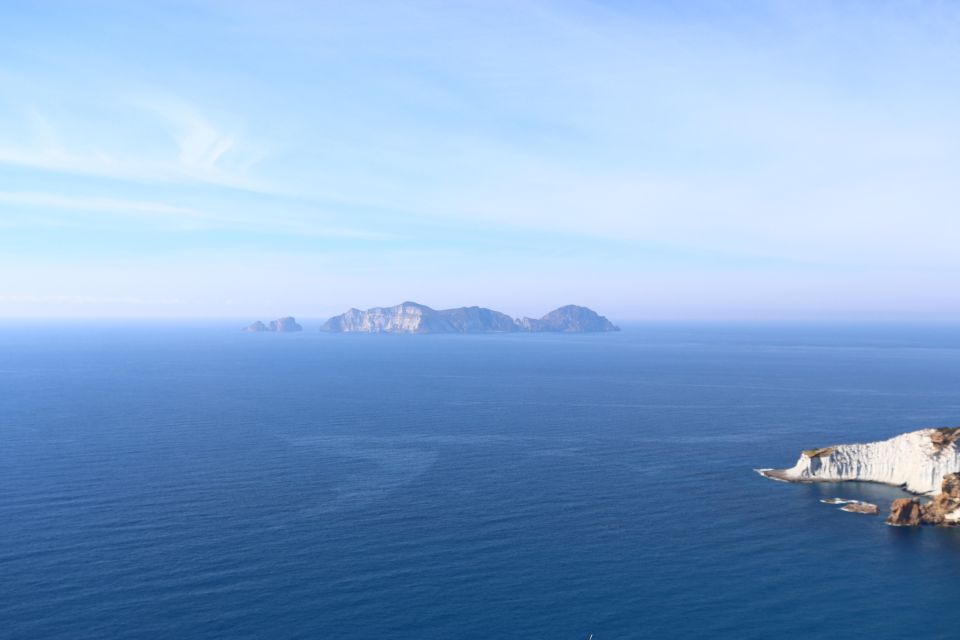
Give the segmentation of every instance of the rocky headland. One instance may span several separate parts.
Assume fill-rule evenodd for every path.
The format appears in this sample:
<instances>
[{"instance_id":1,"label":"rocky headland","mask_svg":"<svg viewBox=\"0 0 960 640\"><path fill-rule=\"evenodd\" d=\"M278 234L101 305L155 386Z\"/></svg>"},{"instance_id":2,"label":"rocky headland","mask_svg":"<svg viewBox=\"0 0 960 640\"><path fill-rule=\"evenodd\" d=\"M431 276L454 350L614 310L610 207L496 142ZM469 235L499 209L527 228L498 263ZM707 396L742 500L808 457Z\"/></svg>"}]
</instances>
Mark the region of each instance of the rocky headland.
<instances>
[{"instance_id":1,"label":"rocky headland","mask_svg":"<svg viewBox=\"0 0 960 640\"><path fill-rule=\"evenodd\" d=\"M476 306L439 310L414 302L406 302L390 307L376 307L365 310L353 309L329 319L322 327L323 331L339 333L476 333L499 332L602 332L619 330L608 319L585 307L569 305L557 309L538 319L529 318L515 319L506 314L490 309Z\"/></svg>"},{"instance_id":2,"label":"rocky headland","mask_svg":"<svg viewBox=\"0 0 960 640\"><path fill-rule=\"evenodd\" d=\"M914 494L933 499L913 498L901 498L892 503L888 524L900 526L913 526L924 524L945 526L960 525L960 432L960 426L924 429L900 435L884 441L862 444L845 444L806 450L802 452L796 464L789 469L759 469L759 473L771 479L787 482L827 482L860 481L875 482L898 486Z\"/></svg>"},{"instance_id":3,"label":"rocky headland","mask_svg":"<svg viewBox=\"0 0 960 640\"><path fill-rule=\"evenodd\" d=\"M246 332L297 332L302 331L302 326L296 322L294 317L284 317L271 321L268 326L261 321L257 321L242 330Z\"/></svg>"}]
</instances>

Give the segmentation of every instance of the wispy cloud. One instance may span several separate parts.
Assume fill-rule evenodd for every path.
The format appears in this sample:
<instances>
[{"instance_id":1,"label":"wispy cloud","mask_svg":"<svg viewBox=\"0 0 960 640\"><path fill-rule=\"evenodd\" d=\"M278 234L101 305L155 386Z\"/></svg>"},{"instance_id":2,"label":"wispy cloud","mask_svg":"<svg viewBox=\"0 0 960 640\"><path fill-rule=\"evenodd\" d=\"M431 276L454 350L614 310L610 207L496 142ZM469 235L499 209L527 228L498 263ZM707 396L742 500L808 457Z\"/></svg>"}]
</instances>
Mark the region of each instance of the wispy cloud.
<instances>
[{"instance_id":1,"label":"wispy cloud","mask_svg":"<svg viewBox=\"0 0 960 640\"><path fill-rule=\"evenodd\" d=\"M216 206L217 212L161 202L59 193L0 191L0 227L17 228L69 226L83 227L95 222L101 227L105 217L121 220L132 219L155 224L147 227L181 231L205 229L215 229L238 232L255 232L304 237L364 240L402 240L405 236L383 230L348 226L325 220L323 216L305 214L295 215L274 212L272 203L247 206L243 212L222 213L223 205ZM83 213L83 217L75 215L59 218L51 217L49 212ZM10 213L19 212L29 213L35 210L46 212L45 216L26 215L14 217Z\"/></svg>"},{"instance_id":2,"label":"wispy cloud","mask_svg":"<svg viewBox=\"0 0 960 640\"><path fill-rule=\"evenodd\" d=\"M142 214L170 216L204 217L202 213L193 209L154 202L128 200L104 197L95 197L68 195L60 193L25 192L0 192L0 205L35 207L46 207L60 209L128 214Z\"/></svg>"},{"instance_id":3,"label":"wispy cloud","mask_svg":"<svg viewBox=\"0 0 960 640\"><path fill-rule=\"evenodd\" d=\"M71 6L56 25L0 13L13 26L0 45L4 91L0 98L0 224L29 239L35 265L54 261L75 226L131 243L130 267L147 291L159 291L164 280L141 264L174 247L199 246L178 283L187 293L217 291L218 263L249 264L250 295L274 299L296 269L301 288L334 272L353 274L336 292L485 291L484 279L499 278L503 289L541 285L540 290L616 294L606 281L650 304L719 303L717 291L740 291L739 305L796 299L807 306L882 303L885 283L896 281L923 295L929 308L942 304L934 294L960 267L955 247L960 97L960 50L955 35L960 9L950 6L812 2L798 8L776 1L702 3L695 11L674 3L531 2L421 3L280 5L259 3L207 4L187 21L173 9L142 4L123 13L85 7L84 19L97 23L97 40L69 30ZM45 290L76 273L108 290L103 253L78 251L77 268L52 274ZM292 266L276 258L289 253L301 260ZM778 282L789 282L789 296L778 294ZM229 255L212 257L211 244Z\"/></svg>"},{"instance_id":4,"label":"wispy cloud","mask_svg":"<svg viewBox=\"0 0 960 640\"><path fill-rule=\"evenodd\" d=\"M249 141L241 141L236 133L220 127L194 107L179 99L167 97L151 103L138 100L126 102L126 119L138 123L135 129L141 137L138 145L110 130L109 119L116 105L103 109L100 118L106 124L93 136L81 137L69 129L70 123L58 124L54 117L35 106L20 114L23 123L18 141L5 140L0 135L0 164L32 168L39 170L126 181L156 183L197 184L268 193L276 191L266 183L251 176L248 169L260 159Z\"/></svg>"}]
</instances>

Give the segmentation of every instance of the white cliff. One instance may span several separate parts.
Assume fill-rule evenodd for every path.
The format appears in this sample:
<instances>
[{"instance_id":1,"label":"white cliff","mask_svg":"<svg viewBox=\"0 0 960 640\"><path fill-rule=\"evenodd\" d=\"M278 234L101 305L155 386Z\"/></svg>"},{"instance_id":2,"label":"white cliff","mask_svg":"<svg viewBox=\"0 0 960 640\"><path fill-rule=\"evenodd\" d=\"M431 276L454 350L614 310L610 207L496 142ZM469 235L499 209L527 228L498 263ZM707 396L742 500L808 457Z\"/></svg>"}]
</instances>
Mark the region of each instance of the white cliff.
<instances>
[{"instance_id":1,"label":"white cliff","mask_svg":"<svg viewBox=\"0 0 960 640\"><path fill-rule=\"evenodd\" d=\"M930 428L903 434L884 441L862 444L846 444L804 451L795 465L787 469L761 469L760 473L772 479L795 482L838 481L868 481L900 486L913 493L927 495L939 492L944 476L960 471L960 448L957 441L960 436L960 428Z\"/></svg>"}]
</instances>

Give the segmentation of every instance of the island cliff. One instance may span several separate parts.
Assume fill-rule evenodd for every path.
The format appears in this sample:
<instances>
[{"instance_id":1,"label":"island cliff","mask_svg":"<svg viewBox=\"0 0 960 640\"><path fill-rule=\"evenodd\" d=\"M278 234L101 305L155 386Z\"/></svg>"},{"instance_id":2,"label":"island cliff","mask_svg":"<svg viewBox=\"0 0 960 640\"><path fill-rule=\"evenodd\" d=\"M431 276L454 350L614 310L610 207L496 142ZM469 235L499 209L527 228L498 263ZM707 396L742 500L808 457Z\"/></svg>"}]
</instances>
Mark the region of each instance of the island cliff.
<instances>
[{"instance_id":1,"label":"island cliff","mask_svg":"<svg viewBox=\"0 0 960 640\"><path fill-rule=\"evenodd\" d=\"M539 319L526 318L515 320L506 314L491 309L473 306L439 310L413 302L405 302L392 307L375 307L367 310L351 309L345 313L331 318L323 325L322 330L330 332L375 333L471 333L494 332L588 332L619 331L617 327L604 317L585 307L570 305L556 309Z\"/></svg>"},{"instance_id":2,"label":"island cliff","mask_svg":"<svg viewBox=\"0 0 960 640\"><path fill-rule=\"evenodd\" d=\"M284 317L272 321L267 325L260 321L256 321L242 330L246 332L297 332L302 331L302 326L297 323L293 317Z\"/></svg>"},{"instance_id":3,"label":"island cliff","mask_svg":"<svg viewBox=\"0 0 960 640\"><path fill-rule=\"evenodd\" d=\"M945 474L960 471L960 450L956 442L960 433L960 428L930 428L903 434L885 441L862 444L845 444L803 451L795 465L787 469L765 469L760 471L763 475L776 480L807 482L824 481L831 482L853 480L877 482L903 487L913 493L929 495L937 491Z\"/></svg>"},{"instance_id":4,"label":"island cliff","mask_svg":"<svg viewBox=\"0 0 960 640\"><path fill-rule=\"evenodd\" d=\"M771 479L789 482L825 482L858 481L875 482L899 486L912 493L928 497L940 491L930 502L907 498L896 500L891 506L890 524L903 525L933 524L938 525L960 525L960 441L960 427L924 429L900 435L884 441L862 444L844 444L803 451L795 465L787 469L759 469L759 473Z\"/></svg>"}]
</instances>

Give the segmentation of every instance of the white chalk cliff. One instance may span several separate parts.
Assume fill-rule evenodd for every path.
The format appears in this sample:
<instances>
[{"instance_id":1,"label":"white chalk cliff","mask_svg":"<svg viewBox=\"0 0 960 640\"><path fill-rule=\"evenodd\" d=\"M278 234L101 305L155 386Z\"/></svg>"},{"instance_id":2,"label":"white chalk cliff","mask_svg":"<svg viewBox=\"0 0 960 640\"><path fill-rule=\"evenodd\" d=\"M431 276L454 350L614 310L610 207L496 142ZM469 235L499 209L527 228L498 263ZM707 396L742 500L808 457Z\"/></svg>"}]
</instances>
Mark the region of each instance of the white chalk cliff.
<instances>
[{"instance_id":1,"label":"white chalk cliff","mask_svg":"<svg viewBox=\"0 0 960 640\"><path fill-rule=\"evenodd\" d=\"M945 476L960 471L960 448L957 441L960 437L960 428L930 428L907 433L883 441L863 444L846 444L804 451L795 465L787 469L763 469L758 471L765 476L777 480L797 482L835 481L868 481L900 486L916 494L930 495L939 491Z\"/></svg>"}]
</instances>

